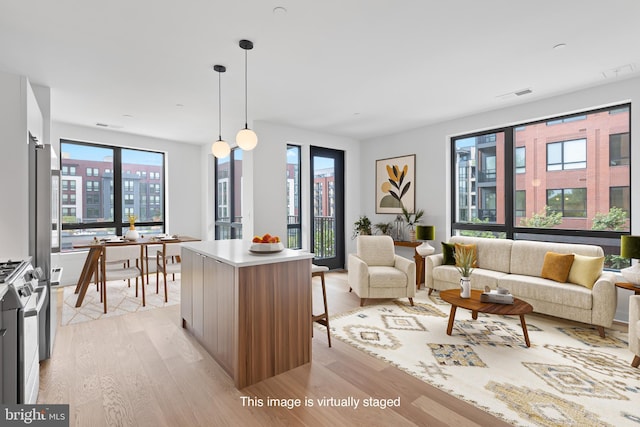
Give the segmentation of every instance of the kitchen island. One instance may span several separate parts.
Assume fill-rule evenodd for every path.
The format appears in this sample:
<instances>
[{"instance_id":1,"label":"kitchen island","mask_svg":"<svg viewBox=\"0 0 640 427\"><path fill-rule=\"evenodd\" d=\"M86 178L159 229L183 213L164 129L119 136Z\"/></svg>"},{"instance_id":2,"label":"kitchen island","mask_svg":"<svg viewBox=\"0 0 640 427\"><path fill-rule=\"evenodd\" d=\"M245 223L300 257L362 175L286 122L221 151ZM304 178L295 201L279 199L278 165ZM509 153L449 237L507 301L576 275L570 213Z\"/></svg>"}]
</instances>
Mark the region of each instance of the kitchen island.
<instances>
[{"instance_id":1,"label":"kitchen island","mask_svg":"<svg viewBox=\"0 0 640 427\"><path fill-rule=\"evenodd\" d=\"M240 389L307 363L311 361L312 310L311 305L311 265L313 254L301 251L286 249L280 252L267 254L254 254L249 251L250 242L238 240L220 240L186 243L182 244L181 297L182 326L192 333L195 337L234 380L236 388Z\"/></svg>"}]
</instances>

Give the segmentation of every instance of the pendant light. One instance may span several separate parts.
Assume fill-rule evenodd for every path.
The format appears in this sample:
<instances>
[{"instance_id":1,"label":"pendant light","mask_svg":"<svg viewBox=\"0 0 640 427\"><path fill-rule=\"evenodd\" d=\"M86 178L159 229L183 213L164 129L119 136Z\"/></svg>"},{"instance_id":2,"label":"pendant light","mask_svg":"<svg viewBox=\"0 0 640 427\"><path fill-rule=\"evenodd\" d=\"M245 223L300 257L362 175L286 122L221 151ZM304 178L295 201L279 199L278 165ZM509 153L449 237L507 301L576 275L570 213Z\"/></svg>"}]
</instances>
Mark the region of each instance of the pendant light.
<instances>
[{"instance_id":1,"label":"pendant light","mask_svg":"<svg viewBox=\"0 0 640 427\"><path fill-rule=\"evenodd\" d=\"M248 128L247 109L248 104L247 99L247 51L253 49L253 42L246 40L240 40L239 45L245 52L245 128L239 131L236 136L236 142L240 148L246 151L252 150L256 147L258 140L256 133L252 130Z\"/></svg>"},{"instance_id":2,"label":"pendant light","mask_svg":"<svg viewBox=\"0 0 640 427\"><path fill-rule=\"evenodd\" d=\"M214 69L219 75L219 137L217 141L212 144L211 150L213 155L217 158L224 158L230 155L230 146L226 141L222 140L221 133L221 74L226 71L226 67L221 65L215 65Z\"/></svg>"}]
</instances>

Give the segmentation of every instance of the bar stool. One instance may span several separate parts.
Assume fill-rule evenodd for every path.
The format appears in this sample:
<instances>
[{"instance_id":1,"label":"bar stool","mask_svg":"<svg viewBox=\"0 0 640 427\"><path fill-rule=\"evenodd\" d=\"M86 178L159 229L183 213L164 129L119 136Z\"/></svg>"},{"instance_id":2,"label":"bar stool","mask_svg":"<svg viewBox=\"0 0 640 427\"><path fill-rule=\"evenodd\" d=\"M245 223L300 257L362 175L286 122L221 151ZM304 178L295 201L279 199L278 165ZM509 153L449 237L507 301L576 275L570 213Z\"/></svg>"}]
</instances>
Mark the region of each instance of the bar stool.
<instances>
[{"instance_id":1,"label":"bar stool","mask_svg":"<svg viewBox=\"0 0 640 427\"><path fill-rule=\"evenodd\" d=\"M312 321L320 324L326 327L327 330L328 342L329 347L331 347L331 342L327 302L325 282L324 273L330 269L325 266L319 266L312 263L312 277L321 277L322 292L323 296L324 312L320 314L316 315L312 315Z\"/></svg>"}]
</instances>

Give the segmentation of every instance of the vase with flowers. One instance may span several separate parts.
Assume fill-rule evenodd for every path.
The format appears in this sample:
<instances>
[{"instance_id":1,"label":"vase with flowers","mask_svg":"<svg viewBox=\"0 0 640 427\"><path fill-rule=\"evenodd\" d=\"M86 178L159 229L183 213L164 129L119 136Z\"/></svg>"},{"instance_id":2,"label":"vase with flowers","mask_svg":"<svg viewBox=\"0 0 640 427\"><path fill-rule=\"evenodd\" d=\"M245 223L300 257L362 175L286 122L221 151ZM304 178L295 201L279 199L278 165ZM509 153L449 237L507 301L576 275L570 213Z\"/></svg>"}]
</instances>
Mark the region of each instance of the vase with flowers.
<instances>
[{"instance_id":1,"label":"vase with flowers","mask_svg":"<svg viewBox=\"0 0 640 427\"><path fill-rule=\"evenodd\" d=\"M126 233L124 237L128 240L136 240L140 237L138 232L135 228L135 221L137 218L135 215L131 214L128 216L129 224L129 228Z\"/></svg>"},{"instance_id":2,"label":"vase with flowers","mask_svg":"<svg viewBox=\"0 0 640 427\"><path fill-rule=\"evenodd\" d=\"M470 276L472 272L475 259L475 252L473 249L465 247L456 248L454 256L456 262L455 266L461 275L460 283L461 289L461 298L470 298L471 290Z\"/></svg>"},{"instance_id":3,"label":"vase with flowers","mask_svg":"<svg viewBox=\"0 0 640 427\"><path fill-rule=\"evenodd\" d=\"M403 205L402 211L404 218L406 222L406 225L409 231L409 241L414 242L416 241L415 229L415 225L419 222L421 218L424 214L424 209L419 209L413 213L409 213L409 212Z\"/></svg>"}]
</instances>

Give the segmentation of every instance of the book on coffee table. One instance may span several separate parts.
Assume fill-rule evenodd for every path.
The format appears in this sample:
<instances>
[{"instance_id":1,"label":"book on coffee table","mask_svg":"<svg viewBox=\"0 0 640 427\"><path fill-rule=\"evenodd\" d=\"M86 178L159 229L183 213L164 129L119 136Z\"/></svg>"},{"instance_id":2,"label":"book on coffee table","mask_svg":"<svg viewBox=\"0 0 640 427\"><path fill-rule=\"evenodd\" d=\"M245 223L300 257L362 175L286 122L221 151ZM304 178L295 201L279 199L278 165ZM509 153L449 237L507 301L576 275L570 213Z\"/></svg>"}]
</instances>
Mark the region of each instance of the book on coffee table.
<instances>
[{"instance_id":1,"label":"book on coffee table","mask_svg":"<svg viewBox=\"0 0 640 427\"><path fill-rule=\"evenodd\" d=\"M481 294L480 299L481 302L493 303L504 304L513 304L514 300L513 295L509 294L500 293L496 290L492 290L488 292L485 291Z\"/></svg>"}]
</instances>

